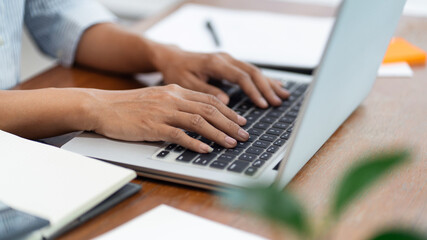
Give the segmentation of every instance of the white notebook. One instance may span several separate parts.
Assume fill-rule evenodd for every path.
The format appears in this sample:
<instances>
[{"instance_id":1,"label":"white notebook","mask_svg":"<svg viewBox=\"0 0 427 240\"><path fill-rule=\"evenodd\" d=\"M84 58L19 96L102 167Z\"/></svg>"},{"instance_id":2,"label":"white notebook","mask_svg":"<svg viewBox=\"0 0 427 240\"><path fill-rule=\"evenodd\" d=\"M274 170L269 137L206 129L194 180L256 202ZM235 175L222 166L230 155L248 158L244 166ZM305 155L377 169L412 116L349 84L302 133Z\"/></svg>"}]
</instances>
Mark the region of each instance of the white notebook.
<instances>
[{"instance_id":1,"label":"white notebook","mask_svg":"<svg viewBox=\"0 0 427 240\"><path fill-rule=\"evenodd\" d=\"M251 240L265 240L265 238L226 226L197 216L171 207L166 205L161 205L142 215L141 215L111 231L104 234L94 240L113 240L117 239L136 240L142 239L159 240L169 239L204 240L240 239Z\"/></svg>"},{"instance_id":2,"label":"white notebook","mask_svg":"<svg viewBox=\"0 0 427 240\"><path fill-rule=\"evenodd\" d=\"M27 237L35 240L43 236L48 237L80 216L101 202L121 188L136 176L134 171L89 158L51 146L24 139L0 130L0 200L11 207L43 218L50 221L50 225Z\"/></svg>"},{"instance_id":3,"label":"white notebook","mask_svg":"<svg viewBox=\"0 0 427 240\"><path fill-rule=\"evenodd\" d=\"M146 37L159 42L169 44L174 44L188 51L203 52L210 52L223 51L229 53L238 59L258 64L282 67L315 68L319 63L335 18L325 17L310 17L293 15L277 14L269 12L237 10L233 10L194 4L185 4L179 9L152 27L145 33ZM220 42L220 47L216 47L215 43L206 26L207 19L211 22Z\"/></svg>"}]
</instances>

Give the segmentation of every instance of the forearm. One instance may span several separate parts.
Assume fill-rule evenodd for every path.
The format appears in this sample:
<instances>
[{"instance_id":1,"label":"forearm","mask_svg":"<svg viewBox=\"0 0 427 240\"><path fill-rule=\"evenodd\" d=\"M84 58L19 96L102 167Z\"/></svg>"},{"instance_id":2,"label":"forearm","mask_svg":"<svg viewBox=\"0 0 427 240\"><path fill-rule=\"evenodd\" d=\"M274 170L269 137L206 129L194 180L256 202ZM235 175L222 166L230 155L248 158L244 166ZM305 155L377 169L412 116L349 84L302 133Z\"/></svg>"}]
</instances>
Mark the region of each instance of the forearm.
<instances>
[{"instance_id":1,"label":"forearm","mask_svg":"<svg viewBox=\"0 0 427 240\"><path fill-rule=\"evenodd\" d=\"M98 69L122 73L152 72L157 70L155 62L163 48L167 49L167 46L151 41L135 33L123 29L116 24L108 23L96 25L88 29L83 35L78 46L75 60L77 64L83 65Z\"/></svg>"},{"instance_id":2,"label":"forearm","mask_svg":"<svg viewBox=\"0 0 427 240\"><path fill-rule=\"evenodd\" d=\"M23 137L34 139L49 137L73 131L84 130L92 130L94 123L94 119L91 115L89 100L91 97L90 91L86 89L59 89L49 88L48 89L17 91L0 91L0 129L4 130Z\"/></svg>"}]
</instances>

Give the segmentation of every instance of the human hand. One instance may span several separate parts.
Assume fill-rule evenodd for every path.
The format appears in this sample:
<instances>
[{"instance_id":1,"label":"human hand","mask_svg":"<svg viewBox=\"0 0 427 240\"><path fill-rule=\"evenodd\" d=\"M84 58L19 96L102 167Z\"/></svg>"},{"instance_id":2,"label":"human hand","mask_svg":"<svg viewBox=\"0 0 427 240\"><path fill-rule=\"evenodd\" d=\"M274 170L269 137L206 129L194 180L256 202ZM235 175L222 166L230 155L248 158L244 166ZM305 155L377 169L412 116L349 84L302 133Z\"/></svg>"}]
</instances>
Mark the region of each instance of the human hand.
<instances>
[{"instance_id":1,"label":"human hand","mask_svg":"<svg viewBox=\"0 0 427 240\"><path fill-rule=\"evenodd\" d=\"M163 73L164 82L167 84L176 83L185 88L210 94L216 96L226 105L230 98L221 90L207 83L210 77L217 79L225 79L233 83L239 84L243 90L258 107L265 108L270 104L276 106L281 105L281 99L287 98L289 95L288 91L284 89L279 81L271 79L262 75L261 71L253 65L243 62L237 60L225 53L207 54L196 53L183 51L176 47L171 46L159 45L158 47L159 51L155 59L154 64L159 71Z\"/></svg>"},{"instance_id":2,"label":"human hand","mask_svg":"<svg viewBox=\"0 0 427 240\"><path fill-rule=\"evenodd\" d=\"M217 97L183 88L175 84L165 86L123 91L114 91L92 90L95 101L93 112L96 120L94 131L105 136L126 141L166 141L179 144L184 147L200 153L207 153L213 150L208 145L187 135L180 129L185 129L199 134L227 148L235 148L237 141L246 141L250 135L239 126L246 124L246 119L238 115L221 102Z\"/></svg>"}]
</instances>

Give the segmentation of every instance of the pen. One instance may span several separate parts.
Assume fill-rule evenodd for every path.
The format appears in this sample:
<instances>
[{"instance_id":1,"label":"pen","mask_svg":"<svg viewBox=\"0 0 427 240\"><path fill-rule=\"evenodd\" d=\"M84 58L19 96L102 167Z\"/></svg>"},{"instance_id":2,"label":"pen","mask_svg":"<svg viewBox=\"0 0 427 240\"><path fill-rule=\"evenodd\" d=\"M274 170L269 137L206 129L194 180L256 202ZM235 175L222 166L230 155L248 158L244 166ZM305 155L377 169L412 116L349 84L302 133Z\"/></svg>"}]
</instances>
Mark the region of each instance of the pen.
<instances>
[{"instance_id":1,"label":"pen","mask_svg":"<svg viewBox=\"0 0 427 240\"><path fill-rule=\"evenodd\" d=\"M206 23L206 27L208 30L215 43L216 46L219 47L220 47L220 42L218 37L214 29L212 22L209 20L207 20Z\"/></svg>"}]
</instances>

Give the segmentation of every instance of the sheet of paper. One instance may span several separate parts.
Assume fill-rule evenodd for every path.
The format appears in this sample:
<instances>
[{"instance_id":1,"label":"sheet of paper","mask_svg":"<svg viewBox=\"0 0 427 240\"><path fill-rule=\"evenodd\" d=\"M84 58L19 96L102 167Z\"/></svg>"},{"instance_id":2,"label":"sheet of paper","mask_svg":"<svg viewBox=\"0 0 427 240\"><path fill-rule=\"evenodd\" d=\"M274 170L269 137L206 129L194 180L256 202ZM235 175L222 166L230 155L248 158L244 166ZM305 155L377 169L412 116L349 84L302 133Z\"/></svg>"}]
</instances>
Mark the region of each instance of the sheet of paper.
<instances>
[{"instance_id":1,"label":"sheet of paper","mask_svg":"<svg viewBox=\"0 0 427 240\"><path fill-rule=\"evenodd\" d=\"M301 68L313 68L318 65L333 24L333 18L321 18L276 14L267 12L234 10L225 9L193 4L187 4L148 30L145 34L148 38L164 43L176 45L188 51L207 52L224 51L229 53L238 59L255 63L279 66L285 66ZM220 41L220 47L216 47L213 39L206 26L208 19L212 24Z\"/></svg>"},{"instance_id":2,"label":"sheet of paper","mask_svg":"<svg viewBox=\"0 0 427 240\"><path fill-rule=\"evenodd\" d=\"M378 72L378 76L381 77L413 77L413 72L409 65L405 62L400 62L402 63L393 63L385 64L381 65L381 66Z\"/></svg>"},{"instance_id":3,"label":"sheet of paper","mask_svg":"<svg viewBox=\"0 0 427 240\"><path fill-rule=\"evenodd\" d=\"M49 220L52 226L43 230L48 236L55 231L81 215L115 192L136 176L134 171L92 159L54 147L21 138L0 130L0 144L1 148L0 167L0 200L11 207Z\"/></svg>"},{"instance_id":4,"label":"sheet of paper","mask_svg":"<svg viewBox=\"0 0 427 240\"><path fill-rule=\"evenodd\" d=\"M241 231L194 215L171 207L166 205L161 205L146 213L122 225L117 228L98 237L94 240L107 240L124 239L133 240L142 239L161 240L165 239L208 240L233 239L258 240L265 239L258 236Z\"/></svg>"},{"instance_id":5,"label":"sheet of paper","mask_svg":"<svg viewBox=\"0 0 427 240\"><path fill-rule=\"evenodd\" d=\"M404 11L404 15L410 16L423 17L427 17L427 1L425 0L407 0ZM276 0L278 1L295 2L302 3L315 4L320 5L331 6L333 7L338 5L341 1L342 0Z\"/></svg>"}]
</instances>

